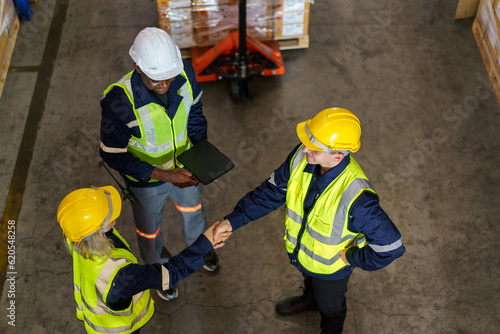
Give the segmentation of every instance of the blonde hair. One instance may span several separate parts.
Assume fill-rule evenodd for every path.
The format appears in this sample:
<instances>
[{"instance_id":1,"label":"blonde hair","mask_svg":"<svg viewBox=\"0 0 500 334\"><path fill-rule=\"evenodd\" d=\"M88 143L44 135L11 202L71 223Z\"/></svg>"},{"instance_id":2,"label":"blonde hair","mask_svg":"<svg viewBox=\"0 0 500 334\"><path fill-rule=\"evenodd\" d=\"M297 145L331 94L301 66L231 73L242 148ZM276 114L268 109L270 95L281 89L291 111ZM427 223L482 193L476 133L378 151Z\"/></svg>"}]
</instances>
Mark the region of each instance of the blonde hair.
<instances>
[{"instance_id":1,"label":"blonde hair","mask_svg":"<svg viewBox=\"0 0 500 334\"><path fill-rule=\"evenodd\" d=\"M75 251L79 254L86 259L93 259L94 257L103 258L108 258L111 256L112 250L114 247L113 240L106 238L103 231L98 231L92 235L89 241L83 240L79 242L72 242L74 251Z\"/></svg>"}]
</instances>

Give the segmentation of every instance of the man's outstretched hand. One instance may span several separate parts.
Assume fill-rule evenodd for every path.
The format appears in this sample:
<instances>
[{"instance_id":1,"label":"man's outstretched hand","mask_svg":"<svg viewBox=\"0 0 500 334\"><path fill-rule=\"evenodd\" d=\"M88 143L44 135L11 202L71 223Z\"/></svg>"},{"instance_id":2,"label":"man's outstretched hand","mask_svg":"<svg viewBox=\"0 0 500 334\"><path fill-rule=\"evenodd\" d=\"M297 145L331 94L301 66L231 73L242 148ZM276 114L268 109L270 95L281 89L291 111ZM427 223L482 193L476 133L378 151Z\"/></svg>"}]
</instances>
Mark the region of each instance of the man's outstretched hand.
<instances>
[{"instance_id":1,"label":"man's outstretched hand","mask_svg":"<svg viewBox=\"0 0 500 334\"><path fill-rule=\"evenodd\" d=\"M212 244L215 250L216 249L221 247L225 245L224 241L231 235L232 231L229 231L219 232L217 242L215 239L215 229L217 229L219 225L220 227L220 222L216 222L204 232L204 234L209 240Z\"/></svg>"},{"instance_id":2,"label":"man's outstretched hand","mask_svg":"<svg viewBox=\"0 0 500 334\"><path fill-rule=\"evenodd\" d=\"M224 233L228 232L232 232L232 227L229 221L227 219L222 222L221 223L217 222L218 226L217 225L214 231L214 241L215 243L219 242L219 239L222 238L223 234Z\"/></svg>"}]
</instances>

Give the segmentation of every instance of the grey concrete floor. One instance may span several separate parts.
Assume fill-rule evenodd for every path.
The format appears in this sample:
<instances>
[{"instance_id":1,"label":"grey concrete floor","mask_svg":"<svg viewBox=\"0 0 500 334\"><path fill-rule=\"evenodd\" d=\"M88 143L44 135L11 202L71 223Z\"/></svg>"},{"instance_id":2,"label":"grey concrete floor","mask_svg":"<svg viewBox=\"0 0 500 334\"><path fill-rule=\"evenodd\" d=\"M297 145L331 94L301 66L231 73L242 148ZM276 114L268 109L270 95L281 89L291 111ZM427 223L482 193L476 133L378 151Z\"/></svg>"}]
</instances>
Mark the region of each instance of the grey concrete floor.
<instances>
[{"instance_id":1,"label":"grey concrete floor","mask_svg":"<svg viewBox=\"0 0 500 334\"><path fill-rule=\"evenodd\" d=\"M226 82L202 83L210 139L237 164L235 169L203 190L208 224L217 221L230 212L239 198L269 176L298 142L294 125L329 106L347 107L359 116L363 126L362 148L355 156L381 196L381 205L400 229L408 252L386 269L375 272L355 271L349 283L348 310L344 333L500 333L500 265L498 188L500 184L499 124L500 111L471 30L472 20L453 21L457 1L339 0L320 0L311 7L309 49L284 51L285 76L258 78L256 99L231 102ZM99 101L105 88L132 68L128 50L138 30L157 24L156 1L109 1L39 0L34 7L34 20L22 23L11 65L0 104L0 125L1 141L0 204L2 211L8 203L9 188L30 108L43 111L37 134L16 229L15 285L4 283L0 303L0 333L82 333L84 325L75 318L71 259L64 249L62 234L55 217L59 201L72 190L85 186L115 184L98 162ZM280 210L235 232L219 254L223 267L214 275L201 270L179 284L180 298L171 302L158 301L156 314L143 333L319 333L319 315L311 312L287 318L275 315L273 308L278 299L300 293L301 275L288 263L283 240L284 210ZM42 63L44 48L51 43L48 33L53 17L66 7L60 43L44 105L37 105L39 98L31 99L40 73L51 64ZM165 243L173 253L184 249L180 217L169 203L164 218ZM117 227L138 255L130 205L126 202ZM7 325L10 302L15 301L15 327ZM8 297L13 286L16 297Z\"/></svg>"}]
</instances>

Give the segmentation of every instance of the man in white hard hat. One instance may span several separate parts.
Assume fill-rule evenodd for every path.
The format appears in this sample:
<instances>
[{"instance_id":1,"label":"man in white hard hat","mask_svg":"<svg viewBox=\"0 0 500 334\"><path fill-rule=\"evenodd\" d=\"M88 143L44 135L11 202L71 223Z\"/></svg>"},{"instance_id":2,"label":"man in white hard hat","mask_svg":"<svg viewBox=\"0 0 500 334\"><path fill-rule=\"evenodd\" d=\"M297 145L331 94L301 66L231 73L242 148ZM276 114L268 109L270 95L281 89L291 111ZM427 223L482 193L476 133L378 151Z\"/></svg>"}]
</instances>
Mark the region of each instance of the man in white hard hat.
<instances>
[{"instance_id":1,"label":"man in white hard hat","mask_svg":"<svg viewBox=\"0 0 500 334\"><path fill-rule=\"evenodd\" d=\"M162 221L165 202L170 196L182 217L184 238L188 247L207 229L201 198L201 186L196 178L177 161L176 157L196 143L207 138L207 122L202 111L201 90L192 67L187 61L183 60L179 49L170 36L163 30L156 28L146 28L137 35L129 53L134 62L134 69L106 89L101 104L102 109L100 154L103 160L122 175L130 189L140 202L132 205L138 241L142 259L147 264L167 262L170 255L163 245L163 238L160 228ZM210 272L219 269L219 259L212 250L205 258L206 262L204 268ZM177 297L177 288L158 292L160 297L169 300Z\"/></svg>"},{"instance_id":2,"label":"man in white hard hat","mask_svg":"<svg viewBox=\"0 0 500 334\"><path fill-rule=\"evenodd\" d=\"M400 232L379 205L379 198L365 174L350 153L358 152L361 145L361 126L358 118L349 110L341 108L327 108L310 119L298 124L296 130L301 143L294 148L284 163L272 173L270 177L254 190L245 195L237 204L235 208L214 231L214 242L218 242L218 233L236 230L250 222L258 219L286 204L285 237L286 250L291 263L303 274L305 289L302 295L283 299L276 304L276 313L282 316L291 316L304 311L318 311L321 315L321 334L341 334L347 310L345 295L349 278L354 268L372 271L384 268L396 259L402 256L405 251Z\"/></svg>"}]
</instances>

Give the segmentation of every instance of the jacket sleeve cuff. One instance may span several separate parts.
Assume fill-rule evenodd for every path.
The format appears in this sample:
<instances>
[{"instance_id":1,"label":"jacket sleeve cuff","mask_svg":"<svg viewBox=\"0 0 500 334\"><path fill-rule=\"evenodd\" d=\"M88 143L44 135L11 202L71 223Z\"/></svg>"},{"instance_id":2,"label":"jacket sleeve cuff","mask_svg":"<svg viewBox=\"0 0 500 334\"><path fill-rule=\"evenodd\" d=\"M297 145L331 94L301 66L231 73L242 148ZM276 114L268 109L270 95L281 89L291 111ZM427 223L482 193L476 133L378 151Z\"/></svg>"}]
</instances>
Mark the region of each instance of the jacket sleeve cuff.
<instances>
[{"instance_id":1,"label":"jacket sleeve cuff","mask_svg":"<svg viewBox=\"0 0 500 334\"><path fill-rule=\"evenodd\" d=\"M201 234L193 244L201 248L202 251L206 254L212 250L213 248L212 244L207 237L203 234Z\"/></svg>"},{"instance_id":2,"label":"jacket sleeve cuff","mask_svg":"<svg viewBox=\"0 0 500 334\"><path fill-rule=\"evenodd\" d=\"M360 248L356 247L352 247L348 249L345 254L346 259L352 267L356 267L357 266L353 263L354 261L354 253Z\"/></svg>"},{"instance_id":3,"label":"jacket sleeve cuff","mask_svg":"<svg viewBox=\"0 0 500 334\"><path fill-rule=\"evenodd\" d=\"M237 230L239 228L244 225L243 220L244 219L239 218L237 214L233 213L230 214L224 217L224 219L227 219L230 223L233 231Z\"/></svg>"}]
</instances>

